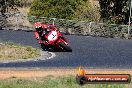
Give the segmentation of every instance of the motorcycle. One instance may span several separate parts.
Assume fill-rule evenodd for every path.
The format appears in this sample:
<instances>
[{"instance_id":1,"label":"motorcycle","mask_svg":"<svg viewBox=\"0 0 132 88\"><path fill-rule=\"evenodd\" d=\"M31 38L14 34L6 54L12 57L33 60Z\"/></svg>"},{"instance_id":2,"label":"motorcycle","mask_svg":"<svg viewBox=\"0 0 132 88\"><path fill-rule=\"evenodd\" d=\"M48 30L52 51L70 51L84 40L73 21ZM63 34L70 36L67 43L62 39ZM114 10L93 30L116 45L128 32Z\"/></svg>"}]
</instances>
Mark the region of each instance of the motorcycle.
<instances>
[{"instance_id":1,"label":"motorcycle","mask_svg":"<svg viewBox=\"0 0 132 88\"><path fill-rule=\"evenodd\" d=\"M57 51L60 50L58 51L62 50L60 51L72 52L72 50L69 45L68 42L63 36L60 32L59 30L50 30L49 32L44 35L46 36L44 36L47 42L46 41L46 45L45 43L41 43L41 47L42 49L45 48L49 50L50 49Z\"/></svg>"}]
</instances>

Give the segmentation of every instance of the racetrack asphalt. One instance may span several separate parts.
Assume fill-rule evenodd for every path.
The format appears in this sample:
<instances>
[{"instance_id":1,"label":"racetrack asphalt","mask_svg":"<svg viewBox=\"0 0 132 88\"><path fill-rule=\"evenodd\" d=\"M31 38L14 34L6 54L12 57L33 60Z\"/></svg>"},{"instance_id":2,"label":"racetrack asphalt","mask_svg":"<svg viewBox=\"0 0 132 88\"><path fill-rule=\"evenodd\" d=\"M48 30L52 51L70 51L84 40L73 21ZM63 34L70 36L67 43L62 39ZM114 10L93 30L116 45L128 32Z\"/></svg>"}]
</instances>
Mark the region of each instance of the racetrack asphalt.
<instances>
[{"instance_id":1,"label":"racetrack asphalt","mask_svg":"<svg viewBox=\"0 0 132 88\"><path fill-rule=\"evenodd\" d=\"M0 62L0 67L16 67L14 68L21 67L58 67L75 68L81 65L81 66L89 68L132 68L132 40L118 39L107 38L99 37L82 36L72 35L63 35L69 40L70 44L70 45L73 50L73 52L54 52L56 55L57 56L51 59L45 60L32 61L22 62L1 63ZM40 46L37 41L34 37L33 32L16 31L8 30L0 30L0 41L11 41L24 45L28 45L32 46L36 48L40 48Z\"/></svg>"}]
</instances>

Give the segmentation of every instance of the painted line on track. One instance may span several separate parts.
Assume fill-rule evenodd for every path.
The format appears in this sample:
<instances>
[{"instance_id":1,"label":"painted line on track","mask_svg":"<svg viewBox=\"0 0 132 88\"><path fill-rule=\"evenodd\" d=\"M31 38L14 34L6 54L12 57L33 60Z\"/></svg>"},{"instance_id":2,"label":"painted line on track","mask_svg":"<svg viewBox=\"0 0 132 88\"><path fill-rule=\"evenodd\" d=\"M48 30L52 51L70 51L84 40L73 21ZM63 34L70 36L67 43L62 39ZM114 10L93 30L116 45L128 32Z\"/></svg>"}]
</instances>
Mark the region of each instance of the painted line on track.
<instances>
[{"instance_id":1,"label":"painted line on track","mask_svg":"<svg viewBox=\"0 0 132 88\"><path fill-rule=\"evenodd\" d=\"M52 58L56 57L56 54L52 52L47 52L51 54L51 56L46 59L52 59Z\"/></svg>"}]
</instances>

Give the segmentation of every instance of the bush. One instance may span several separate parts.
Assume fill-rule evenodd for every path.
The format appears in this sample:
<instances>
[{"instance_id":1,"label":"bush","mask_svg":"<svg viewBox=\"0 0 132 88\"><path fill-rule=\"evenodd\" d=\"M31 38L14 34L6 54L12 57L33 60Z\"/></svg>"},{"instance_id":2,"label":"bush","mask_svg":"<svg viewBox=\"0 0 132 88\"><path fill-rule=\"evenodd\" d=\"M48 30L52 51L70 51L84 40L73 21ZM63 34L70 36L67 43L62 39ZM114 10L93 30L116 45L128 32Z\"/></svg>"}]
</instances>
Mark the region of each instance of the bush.
<instances>
[{"instance_id":1,"label":"bush","mask_svg":"<svg viewBox=\"0 0 132 88\"><path fill-rule=\"evenodd\" d=\"M95 13L95 9L91 8L91 6L87 0L58 0L60 1L56 0L34 0L32 4L28 15L30 16L34 15L35 16L53 17L56 18L69 19L74 20L72 19L80 20L84 20L86 19L90 21L92 20L92 21L99 18L100 16L95 15L100 12L98 12L96 11Z\"/></svg>"},{"instance_id":2,"label":"bush","mask_svg":"<svg viewBox=\"0 0 132 88\"><path fill-rule=\"evenodd\" d=\"M78 6L75 13L73 14L75 14L74 17L75 15L74 19L76 19L86 21L95 21L96 22L100 20L100 8L96 6L90 6L92 5L88 2L90 1L85 1L87 2L82 2L81 5Z\"/></svg>"}]
</instances>

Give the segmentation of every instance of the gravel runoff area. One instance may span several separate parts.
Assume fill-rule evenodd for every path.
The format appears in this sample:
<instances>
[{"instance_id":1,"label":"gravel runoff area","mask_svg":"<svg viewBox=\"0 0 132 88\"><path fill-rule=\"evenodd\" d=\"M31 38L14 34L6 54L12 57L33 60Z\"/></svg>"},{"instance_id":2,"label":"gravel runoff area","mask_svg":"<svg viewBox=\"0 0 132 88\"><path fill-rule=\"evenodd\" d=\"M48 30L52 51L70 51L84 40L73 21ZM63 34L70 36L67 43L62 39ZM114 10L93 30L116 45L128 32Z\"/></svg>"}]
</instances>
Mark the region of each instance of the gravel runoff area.
<instances>
[{"instance_id":1,"label":"gravel runoff area","mask_svg":"<svg viewBox=\"0 0 132 88\"><path fill-rule=\"evenodd\" d=\"M29 79L33 80L34 79L49 76L57 77L62 76L66 76L71 75L76 76L77 72L78 74L78 69L71 69L65 68L67 69L61 68L18 68L20 69L16 68L5 68L7 69L3 68L0 68L0 80L3 80L13 78ZM132 74L132 69L86 69L86 73L89 74Z\"/></svg>"}]
</instances>

